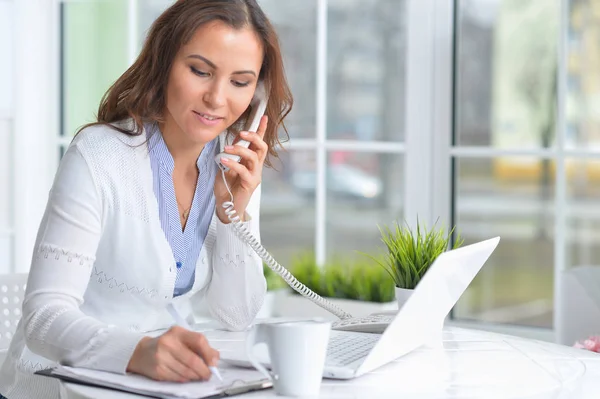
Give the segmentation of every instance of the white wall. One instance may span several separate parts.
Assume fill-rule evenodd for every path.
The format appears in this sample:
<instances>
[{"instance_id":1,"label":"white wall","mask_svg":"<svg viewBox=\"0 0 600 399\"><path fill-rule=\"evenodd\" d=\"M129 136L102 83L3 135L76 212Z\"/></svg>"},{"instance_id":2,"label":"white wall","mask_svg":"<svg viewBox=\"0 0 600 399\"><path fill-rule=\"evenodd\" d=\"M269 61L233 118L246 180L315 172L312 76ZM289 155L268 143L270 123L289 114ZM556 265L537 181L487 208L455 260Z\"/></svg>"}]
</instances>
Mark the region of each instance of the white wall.
<instances>
[{"instance_id":1,"label":"white wall","mask_svg":"<svg viewBox=\"0 0 600 399\"><path fill-rule=\"evenodd\" d=\"M58 109L58 59L59 55L58 36L58 5L57 1L41 0L13 0L14 70L14 87L12 135L12 182L13 202L11 211L14 233L13 249L14 271L27 272L29 268L37 232L46 204L50 187L57 168Z\"/></svg>"},{"instance_id":2,"label":"white wall","mask_svg":"<svg viewBox=\"0 0 600 399\"><path fill-rule=\"evenodd\" d=\"M11 184L12 168L11 170L12 143L11 130L13 113L13 78L14 50L13 45L14 33L12 20L13 10L12 0L0 0L0 53L3 60L0 64L0 274L10 271L12 239L10 234L12 230L11 209L11 201L12 195Z\"/></svg>"},{"instance_id":3,"label":"white wall","mask_svg":"<svg viewBox=\"0 0 600 399\"><path fill-rule=\"evenodd\" d=\"M19 271L28 271L35 238L47 198L50 185L56 169L57 157L56 143L57 133L57 67L58 48L56 44L58 15L55 1L43 0L0 0L0 89L0 273Z\"/></svg>"}]
</instances>

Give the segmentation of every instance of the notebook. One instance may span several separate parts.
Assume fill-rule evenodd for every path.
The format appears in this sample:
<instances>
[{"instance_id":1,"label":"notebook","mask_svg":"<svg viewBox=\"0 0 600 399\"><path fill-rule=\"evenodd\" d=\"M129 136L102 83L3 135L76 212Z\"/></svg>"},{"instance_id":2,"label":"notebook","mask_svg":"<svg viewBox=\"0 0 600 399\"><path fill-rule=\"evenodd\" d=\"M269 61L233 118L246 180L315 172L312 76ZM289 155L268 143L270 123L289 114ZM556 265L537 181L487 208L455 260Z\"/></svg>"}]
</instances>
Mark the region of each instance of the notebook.
<instances>
[{"instance_id":1,"label":"notebook","mask_svg":"<svg viewBox=\"0 0 600 399\"><path fill-rule=\"evenodd\" d=\"M242 369L230 367L220 367L223 382L213 377L210 381L182 383L156 381L137 374L118 374L81 368L75 368L64 366L59 366L35 372L36 374L48 377L56 378L69 382L133 393L155 398L166 399L199 399L227 397L253 391L267 389L272 387L272 382L264 377L261 373L253 369Z\"/></svg>"}]
</instances>

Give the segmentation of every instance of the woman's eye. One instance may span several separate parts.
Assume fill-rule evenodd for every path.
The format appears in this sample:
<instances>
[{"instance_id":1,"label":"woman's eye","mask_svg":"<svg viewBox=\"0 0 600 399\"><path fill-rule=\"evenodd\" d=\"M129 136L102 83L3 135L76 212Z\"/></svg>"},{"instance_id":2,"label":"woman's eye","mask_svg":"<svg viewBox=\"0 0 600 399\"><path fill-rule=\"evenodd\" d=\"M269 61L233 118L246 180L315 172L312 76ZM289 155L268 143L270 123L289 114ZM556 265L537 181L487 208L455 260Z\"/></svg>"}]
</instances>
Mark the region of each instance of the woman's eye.
<instances>
[{"instance_id":1,"label":"woman's eye","mask_svg":"<svg viewBox=\"0 0 600 399\"><path fill-rule=\"evenodd\" d=\"M232 81L232 84L237 87L245 87L249 85L249 82Z\"/></svg>"},{"instance_id":2,"label":"woman's eye","mask_svg":"<svg viewBox=\"0 0 600 399\"><path fill-rule=\"evenodd\" d=\"M195 74L199 76L204 77L209 76L209 73L201 71L193 67L190 67L191 71Z\"/></svg>"}]
</instances>

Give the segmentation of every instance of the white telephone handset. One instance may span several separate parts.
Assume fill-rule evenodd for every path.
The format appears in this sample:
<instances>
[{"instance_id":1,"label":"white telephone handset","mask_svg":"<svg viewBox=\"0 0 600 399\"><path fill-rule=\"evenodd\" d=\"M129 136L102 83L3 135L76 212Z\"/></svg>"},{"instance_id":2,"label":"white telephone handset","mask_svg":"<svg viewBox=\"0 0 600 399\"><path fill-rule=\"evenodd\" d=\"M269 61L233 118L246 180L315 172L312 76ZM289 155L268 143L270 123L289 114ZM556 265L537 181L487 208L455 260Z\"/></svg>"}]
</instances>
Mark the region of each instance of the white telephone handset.
<instances>
[{"instance_id":1,"label":"white telephone handset","mask_svg":"<svg viewBox=\"0 0 600 399\"><path fill-rule=\"evenodd\" d=\"M250 125L245 127L245 131L256 132L260 124L260 121L266 110L268 99L268 95L266 91L264 83L261 80L257 85L255 92L250 104L251 109L248 118L249 121L251 121ZM221 163L221 158L228 158L236 162L240 162L240 156L223 152L214 157L217 164L218 164L221 170L227 171L230 169ZM250 143L245 140L240 140L234 145L239 145L248 148Z\"/></svg>"},{"instance_id":2,"label":"white telephone handset","mask_svg":"<svg viewBox=\"0 0 600 399\"><path fill-rule=\"evenodd\" d=\"M253 249L269 267L283 278L290 287L319 306L340 318L341 320L332 324L332 329L366 332L383 332L393 317L386 315L374 315L362 318L355 318L334 304L315 293L299 281L286 269L276 261L243 224L234 207L233 196L228 186L224 173L229 169L220 162L221 157L227 157L237 162L241 161L239 156L222 152L215 157L215 161L220 167L223 179L232 200L225 202L222 205L235 230L242 239L250 245ZM253 132L257 131L261 118L265 112L268 99L268 93L262 80L257 86L254 96L251 102L251 112L248 119L251 123L247 130ZM249 142L241 139L235 144L249 147Z\"/></svg>"}]
</instances>

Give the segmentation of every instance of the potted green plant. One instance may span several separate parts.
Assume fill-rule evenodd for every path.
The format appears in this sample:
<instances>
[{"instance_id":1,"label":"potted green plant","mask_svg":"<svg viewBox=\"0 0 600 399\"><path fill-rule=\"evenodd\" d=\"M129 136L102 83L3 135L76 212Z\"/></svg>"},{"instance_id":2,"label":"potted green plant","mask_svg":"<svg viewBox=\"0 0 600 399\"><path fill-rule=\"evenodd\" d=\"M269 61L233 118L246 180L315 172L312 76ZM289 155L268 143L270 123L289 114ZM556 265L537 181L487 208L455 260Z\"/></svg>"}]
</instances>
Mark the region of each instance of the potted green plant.
<instances>
[{"instance_id":1,"label":"potted green plant","mask_svg":"<svg viewBox=\"0 0 600 399\"><path fill-rule=\"evenodd\" d=\"M312 252L306 252L298 255L291 262L290 271L298 280L318 295L323 297L354 316L361 316L380 311L392 310L396 308L396 303L394 299L394 284L385 271L372 261L363 259L350 259L338 256L330 258L323 266L317 265L316 258ZM290 289L287 295L278 297L275 307L275 314L279 316L306 317L312 317L317 316L336 320L335 316Z\"/></svg>"},{"instance_id":2,"label":"potted green plant","mask_svg":"<svg viewBox=\"0 0 600 399\"><path fill-rule=\"evenodd\" d=\"M386 246L382 259L372 258L388 272L394 282L396 298L399 308L403 305L412 293L414 289L438 256L449 248L454 230L454 226L447 234L443 227L437 228L435 224L430 230L418 221L415 232L406 223L401 226L396 220L392 228L386 226L380 227L381 239ZM463 240L458 233L451 248L455 249L463 245Z\"/></svg>"}]
</instances>

